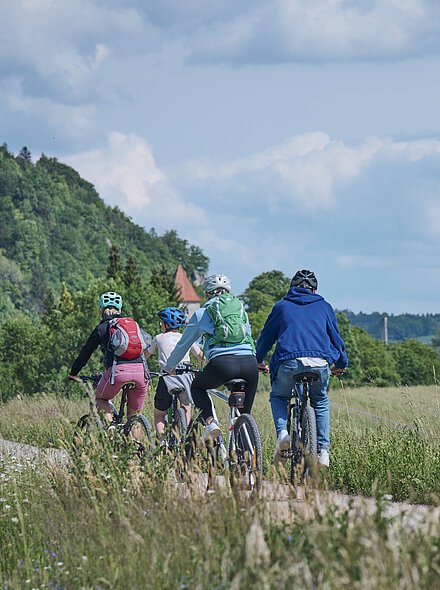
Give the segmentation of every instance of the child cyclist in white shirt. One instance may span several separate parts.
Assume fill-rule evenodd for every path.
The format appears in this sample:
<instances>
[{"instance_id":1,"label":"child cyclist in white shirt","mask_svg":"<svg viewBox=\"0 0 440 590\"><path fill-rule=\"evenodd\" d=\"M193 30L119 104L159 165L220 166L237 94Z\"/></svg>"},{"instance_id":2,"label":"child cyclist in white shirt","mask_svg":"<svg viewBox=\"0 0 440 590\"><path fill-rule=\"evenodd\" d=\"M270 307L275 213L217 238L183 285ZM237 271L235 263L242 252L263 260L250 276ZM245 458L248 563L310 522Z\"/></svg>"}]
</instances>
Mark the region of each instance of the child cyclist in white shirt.
<instances>
[{"instance_id":1,"label":"child cyclist in white shirt","mask_svg":"<svg viewBox=\"0 0 440 590\"><path fill-rule=\"evenodd\" d=\"M185 326L186 320L185 313L180 309L173 307L167 307L156 314L161 320L161 333L154 337L150 345L144 352L146 360L158 350L158 359L161 370L164 367L171 353L182 336L179 330ZM172 404L172 397L168 389L165 379L161 376L159 379L154 399L154 421L157 435L160 440L164 434L165 426L165 417ZM202 351L195 342L191 347L190 351L197 357L200 366L203 355ZM191 405L183 405L187 415L188 423L191 417ZM190 362L189 350L181 362ZM172 377L167 377L168 382Z\"/></svg>"}]
</instances>

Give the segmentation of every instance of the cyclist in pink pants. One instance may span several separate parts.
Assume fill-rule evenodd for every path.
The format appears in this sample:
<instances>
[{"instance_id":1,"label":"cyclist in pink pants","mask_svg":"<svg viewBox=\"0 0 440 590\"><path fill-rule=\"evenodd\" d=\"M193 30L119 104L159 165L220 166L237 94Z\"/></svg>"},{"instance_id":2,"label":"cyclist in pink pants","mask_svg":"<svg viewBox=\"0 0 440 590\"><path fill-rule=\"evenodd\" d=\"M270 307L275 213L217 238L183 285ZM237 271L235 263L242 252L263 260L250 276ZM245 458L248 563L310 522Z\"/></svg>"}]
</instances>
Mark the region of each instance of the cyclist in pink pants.
<instances>
[{"instance_id":1,"label":"cyclist in pink pants","mask_svg":"<svg viewBox=\"0 0 440 590\"><path fill-rule=\"evenodd\" d=\"M112 349L109 345L110 335L110 328L109 323L111 319L123 317L121 313L122 305L122 297L114 292L108 292L101 295L99 303L102 317L101 321L92 332L72 366L69 376L70 379L76 379L78 374L88 361L95 350L100 346L103 354L106 369L96 389L96 403L98 408L106 413L106 417L110 422L112 418L111 406L108 401L114 398L125 384L130 382L134 383L134 388L128 390L128 416L138 413L142 410L148 388L148 384L145 360L142 353L138 358L128 359L116 357Z\"/></svg>"}]
</instances>

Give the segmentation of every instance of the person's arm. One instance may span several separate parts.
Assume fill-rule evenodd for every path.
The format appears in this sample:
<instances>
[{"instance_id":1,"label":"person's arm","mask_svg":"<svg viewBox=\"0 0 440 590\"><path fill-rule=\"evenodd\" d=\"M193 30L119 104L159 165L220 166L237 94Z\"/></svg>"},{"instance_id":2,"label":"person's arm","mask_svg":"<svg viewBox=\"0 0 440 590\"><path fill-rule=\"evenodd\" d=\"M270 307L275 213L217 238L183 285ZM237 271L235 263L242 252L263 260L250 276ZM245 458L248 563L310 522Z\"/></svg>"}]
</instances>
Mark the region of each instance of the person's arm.
<instances>
[{"instance_id":1,"label":"person's arm","mask_svg":"<svg viewBox=\"0 0 440 590\"><path fill-rule=\"evenodd\" d=\"M336 316L332 308L329 304L329 314L328 333L332 344L336 349L339 353L339 357L334 364L336 369L345 369L348 365L348 359L345 344L340 334Z\"/></svg>"},{"instance_id":2,"label":"person's arm","mask_svg":"<svg viewBox=\"0 0 440 590\"><path fill-rule=\"evenodd\" d=\"M204 333L213 333L213 324L211 319L204 308L201 308L194 313L185 329L181 338L170 355L165 366L163 368L164 372L169 372L173 370L178 363L180 362L191 347Z\"/></svg>"},{"instance_id":3,"label":"person's arm","mask_svg":"<svg viewBox=\"0 0 440 590\"><path fill-rule=\"evenodd\" d=\"M158 338L154 337L150 345L146 348L144 352L144 356L146 360L156 352L157 348L157 339Z\"/></svg>"},{"instance_id":4,"label":"person's arm","mask_svg":"<svg viewBox=\"0 0 440 590\"><path fill-rule=\"evenodd\" d=\"M257 362L262 365L267 354L271 349L277 339L279 328L279 311L276 303L267 319L264 326L256 343L256 354Z\"/></svg>"},{"instance_id":5,"label":"person's arm","mask_svg":"<svg viewBox=\"0 0 440 590\"><path fill-rule=\"evenodd\" d=\"M92 332L89 337L73 364L70 372L69 377L73 377L78 375L81 370L87 363L93 353L98 347L100 344L100 337L98 328L99 324Z\"/></svg>"},{"instance_id":6,"label":"person's arm","mask_svg":"<svg viewBox=\"0 0 440 590\"><path fill-rule=\"evenodd\" d=\"M200 368L203 358L203 353L201 349L197 343L194 343L191 347L191 352L197 359L197 367Z\"/></svg>"}]
</instances>

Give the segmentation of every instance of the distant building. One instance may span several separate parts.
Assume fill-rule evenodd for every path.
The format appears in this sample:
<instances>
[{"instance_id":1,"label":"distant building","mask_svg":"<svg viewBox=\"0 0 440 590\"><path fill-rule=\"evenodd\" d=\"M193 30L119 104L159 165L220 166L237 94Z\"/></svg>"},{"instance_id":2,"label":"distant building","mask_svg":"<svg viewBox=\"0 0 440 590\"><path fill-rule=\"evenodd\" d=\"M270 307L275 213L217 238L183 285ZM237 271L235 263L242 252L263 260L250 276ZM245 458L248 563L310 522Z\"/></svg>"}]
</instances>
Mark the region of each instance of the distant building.
<instances>
[{"instance_id":1,"label":"distant building","mask_svg":"<svg viewBox=\"0 0 440 590\"><path fill-rule=\"evenodd\" d=\"M202 301L201 297L199 296L181 264L180 263L174 276L174 282L180 293L180 307L185 310L188 319L191 317L195 310L199 309Z\"/></svg>"}]
</instances>

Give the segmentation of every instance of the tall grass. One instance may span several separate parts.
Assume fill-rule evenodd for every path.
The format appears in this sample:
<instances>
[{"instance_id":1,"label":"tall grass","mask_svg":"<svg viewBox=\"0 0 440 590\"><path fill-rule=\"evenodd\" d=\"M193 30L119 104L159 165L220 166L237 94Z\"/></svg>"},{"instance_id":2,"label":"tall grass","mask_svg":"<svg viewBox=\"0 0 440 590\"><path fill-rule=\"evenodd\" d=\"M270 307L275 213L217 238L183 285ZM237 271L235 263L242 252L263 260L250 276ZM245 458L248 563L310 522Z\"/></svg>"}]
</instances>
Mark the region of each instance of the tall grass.
<instances>
[{"instance_id":1,"label":"tall grass","mask_svg":"<svg viewBox=\"0 0 440 590\"><path fill-rule=\"evenodd\" d=\"M96 447L91 445L86 453L77 453L70 470L52 470L11 463L0 468L0 476L3 484L0 501L0 566L2 586L5 590L26 588L87 589L123 589L130 588L214 590L288 587L314 589L374 589L378 588L427 589L437 588L440 563L440 529L438 517L427 515L414 529L404 526L401 520L387 518L381 501L375 515L351 505L341 508L311 502L299 505L291 498L273 496L260 499L226 490L207 495L198 480L188 484L177 483L165 458L159 468L148 461L142 464L123 453L115 454L110 444L102 440Z\"/></svg>"},{"instance_id":2,"label":"tall grass","mask_svg":"<svg viewBox=\"0 0 440 590\"><path fill-rule=\"evenodd\" d=\"M422 503L438 503L440 495L440 426L438 422L439 395L437 387L425 388L358 389L332 392L331 468L324 477L325 484L332 488L354 494L371 495L373 488L392 495L393 499ZM73 429L78 417L88 411L87 400L62 398L46 395L31 398L14 399L1 407L0 422L0 435L4 438L45 447L70 448ZM273 453L275 445L275 435L268 398L267 385L263 381L252 410L262 434L265 465L265 478L276 477L273 466ZM227 404L216 403L222 423L226 424ZM146 413L151 416L151 408L147 404Z\"/></svg>"}]
</instances>

